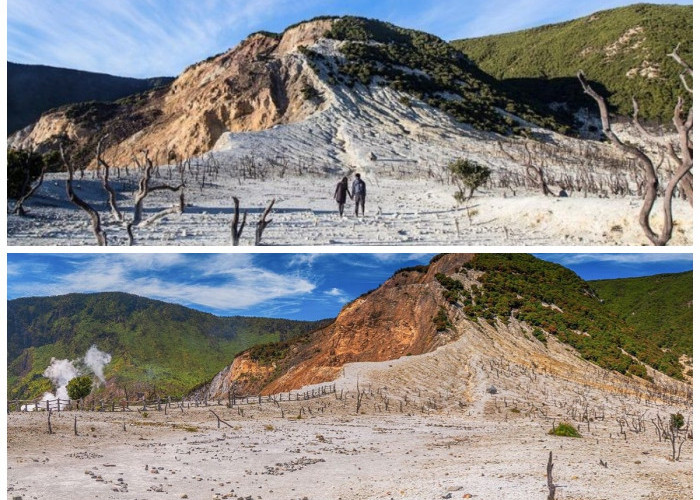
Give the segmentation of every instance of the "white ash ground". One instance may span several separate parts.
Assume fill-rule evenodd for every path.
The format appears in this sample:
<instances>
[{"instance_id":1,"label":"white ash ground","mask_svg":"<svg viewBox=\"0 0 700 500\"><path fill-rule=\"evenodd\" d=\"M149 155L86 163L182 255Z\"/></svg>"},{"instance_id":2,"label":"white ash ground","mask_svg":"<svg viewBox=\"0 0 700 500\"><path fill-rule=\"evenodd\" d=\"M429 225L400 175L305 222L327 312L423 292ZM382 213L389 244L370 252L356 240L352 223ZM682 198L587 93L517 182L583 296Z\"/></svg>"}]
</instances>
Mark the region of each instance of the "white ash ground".
<instances>
[{"instance_id":1,"label":"white ash ground","mask_svg":"<svg viewBox=\"0 0 700 500\"><path fill-rule=\"evenodd\" d=\"M629 197L599 198L576 193L567 198L546 197L533 191L518 190L515 197L503 190L480 191L466 206L458 206L453 197L455 186L433 179L414 177L402 179L367 176L368 191L365 218L355 218L353 206L349 200L343 219L338 216L336 203L332 198L337 178L329 177L287 175L264 180L225 180L222 174L201 191L194 187L186 191L187 210L181 215L171 215L152 226L134 231L137 245L230 245L230 224L233 213L233 195L241 199L241 211L248 211L248 224L241 239L241 245L253 245L255 223L269 200L276 199L262 242L266 245L631 245L643 245L648 243L637 221L641 199ZM86 214L67 203L62 174L52 174L27 205L28 217L8 215L8 244L13 245L95 245ZM125 228L110 217L103 192L98 180L88 179L76 182L76 191L101 212L109 245L125 245L127 240ZM692 245L692 209L686 202L676 201L674 208L675 226L671 245ZM146 217L173 204L177 196L156 191L146 199ZM130 191L121 191L120 205L128 219L133 205ZM660 218L655 214L651 224L659 224Z\"/></svg>"},{"instance_id":2,"label":"white ash ground","mask_svg":"<svg viewBox=\"0 0 700 500\"><path fill-rule=\"evenodd\" d=\"M670 443L659 441L649 419L677 412L692 416L692 401L681 390L669 400L630 378L614 375L578 359L567 380L551 373L551 368L493 355L500 342L488 346L467 336L427 354L378 363L349 363L336 382L336 393L309 401L255 404L234 407L216 406L143 412L54 412L52 424L55 434L48 435L45 411L8 414L8 498L73 500L78 491L82 498L120 499L183 498L209 500L228 498L276 499L437 499L444 498L519 499L546 498L546 456L553 451L558 499L692 499L692 440L685 442L679 463L670 461ZM555 437L547 434L553 423L569 421L579 429L583 438ZM617 418L623 416L631 421L640 415L646 422L645 431L637 433L626 427L622 435ZM568 349L551 341L556 361L572 357ZM218 426L210 409L234 427ZM516 344L532 342L520 335L510 351L520 352ZM79 437L73 435L74 415L78 416ZM584 407L592 418L588 423L580 419ZM357 387L364 393L358 410ZM494 384L499 391L492 395L485 391Z\"/></svg>"},{"instance_id":3,"label":"white ash ground","mask_svg":"<svg viewBox=\"0 0 700 500\"><path fill-rule=\"evenodd\" d=\"M441 498L522 499L545 498L547 490L545 468L550 449L554 455L554 475L560 499L692 499L692 442L686 443L680 463L668 460L669 444L657 442L653 431L621 437L614 419L594 423L582 439L548 436L549 421L506 411L485 417L466 410L424 414L414 408L410 413L384 412L365 403L367 415L355 415L352 400L345 409L332 397L311 402L299 420L297 407L289 407L284 419L275 405L245 407L243 417L234 409L214 406L214 410L235 427L216 429L216 418L204 408L156 413L78 413L80 437L73 436L73 411L53 415L54 435L47 435L45 413L13 413L8 416L8 498L70 500L77 498L123 499L182 498L209 500L228 498L278 499L363 499L376 498L437 499ZM321 414L321 404L329 404Z\"/></svg>"},{"instance_id":4,"label":"white ash ground","mask_svg":"<svg viewBox=\"0 0 700 500\"><path fill-rule=\"evenodd\" d=\"M640 245L649 244L637 221L641 199L637 195L609 196L612 179L621 180L635 191L634 171L612 146L593 141L574 140L536 127L532 131L541 141L514 140L476 130L413 98L377 84L350 89L342 85L330 86L324 77L315 77L314 83L324 100L316 112L303 121L256 132L224 133L210 155L220 167L218 175L207 175L202 189L201 176L187 178L185 214L169 216L152 227L134 231L137 245L229 245L234 195L240 199L242 209L249 212L248 226L243 233L240 245L252 245L258 216L273 198L277 200L262 242L267 245ZM52 174L27 206L30 217L8 216L8 243L12 245L95 245L85 214L66 202L64 174ZM468 158L492 169L493 186L479 192L467 206L459 206L453 197L457 187L448 182L447 164L457 158ZM342 174L362 173L368 188L365 218L352 218L353 206L348 202L345 218L339 219L333 194ZM533 164L543 167L552 191L559 193L558 182L568 178L596 185L594 195L569 189L569 198L546 197L536 190L515 186L525 182L528 147ZM90 172L85 179L75 183L77 192L102 212L110 245L123 245L128 240L123 226L110 221L105 192ZM670 245L692 246L693 210L686 201L674 200L675 229ZM129 179L119 178L113 169L111 177L120 194L119 205L126 212L133 209L133 191L139 182L132 167ZM160 191L146 198L146 217L173 204L176 196ZM323 40L312 49L338 56L337 46ZM651 226L660 227L661 217L654 212ZM498 187L504 177L514 189Z\"/></svg>"}]
</instances>

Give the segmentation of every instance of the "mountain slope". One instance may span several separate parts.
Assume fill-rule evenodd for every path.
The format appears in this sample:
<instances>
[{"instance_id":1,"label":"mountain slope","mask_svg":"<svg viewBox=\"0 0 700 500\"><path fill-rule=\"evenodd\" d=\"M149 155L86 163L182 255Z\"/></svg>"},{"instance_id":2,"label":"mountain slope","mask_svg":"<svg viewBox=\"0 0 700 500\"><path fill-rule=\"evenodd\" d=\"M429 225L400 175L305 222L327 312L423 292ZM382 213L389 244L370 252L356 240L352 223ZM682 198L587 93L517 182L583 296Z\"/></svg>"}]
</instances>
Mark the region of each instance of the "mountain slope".
<instances>
[{"instance_id":1,"label":"mountain slope","mask_svg":"<svg viewBox=\"0 0 700 500\"><path fill-rule=\"evenodd\" d=\"M124 387L129 391L152 392L169 395L179 394L210 378L237 353L255 344L292 338L321 326L325 322L303 322L262 318L237 317L223 318L175 305L121 293L101 293L97 294L75 294L53 297L8 300L8 398L31 398L51 389L49 381L41 375L53 358L73 360L82 357L92 344L112 355L112 361L106 367L107 390L112 392Z\"/></svg>"},{"instance_id":2,"label":"mountain slope","mask_svg":"<svg viewBox=\"0 0 700 500\"><path fill-rule=\"evenodd\" d=\"M109 152L116 162L130 162L134 151L148 150L160 155L160 161L177 156L191 156L209 151L224 131L263 130L277 124L300 120L315 111L318 105L303 98L302 89L313 74L296 46L310 44L330 27L329 22L301 25L279 37L261 33L252 35L231 50L190 66L167 87L116 102L70 106L45 115L29 131L16 134L7 142L14 147L33 147L39 150L55 148L56 135L64 135L74 144L79 164L86 164L93 160L95 145L104 131L110 131Z\"/></svg>"},{"instance_id":3,"label":"mountain slope","mask_svg":"<svg viewBox=\"0 0 700 500\"><path fill-rule=\"evenodd\" d=\"M595 281L589 282L599 297L605 301L607 308L613 311L633 327L637 338L647 340L667 352L660 358L649 363L656 368L676 376L680 376L681 368L676 361L682 355L692 358L693 292L693 271L676 274L665 274L646 277Z\"/></svg>"},{"instance_id":4,"label":"mountain slope","mask_svg":"<svg viewBox=\"0 0 700 500\"><path fill-rule=\"evenodd\" d=\"M512 90L547 103L568 103L572 112L583 105L592 109L590 98L583 95L575 74L582 68L589 79L604 86L610 94L610 102L622 114L628 115L631 111L631 97L636 96L640 103L640 117L668 122L672 115L678 94L688 98L678 77L681 69L668 55L680 42L680 53L688 62L692 61L692 45L693 35L692 6L639 4L598 12L584 18L512 33L456 41L452 44L463 52L486 72L501 80Z\"/></svg>"},{"instance_id":5,"label":"mountain slope","mask_svg":"<svg viewBox=\"0 0 700 500\"><path fill-rule=\"evenodd\" d=\"M486 344L500 343L499 351L518 344L518 354L511 355L523 361L538 358L537 366L556 366L562 376L575 369L582 380L581 368L589 364L639 380L669 380L633 358L652 361L664 354L657 346L641 337L597 297L591 286L564 267L521 254L448 254L434 258L430 265L399 271L379 288L349 304L331 325L286 343L255 347L237 356L229 367L218 374L207 389L210 397L220 397L232 390L244 394L260 392L266 394L286 391L307 385L333 380L349 363L387 361L431 352L467 335L478 337L483 345L474 349L485 354ZM678 376L670 368L669 375Z\"/></svg>"},{"instance_id":6,"label":"mountain slope","mask_svg":"<svg viewBox=\"0 0 700 500\"><path fill-rule=\"evenodd\" d=\"M252 34L235 48L189 67L167 88L117 102L67 107L45 115L29 130L13 135L8 142L14 147L32 147L40 151L55 147L56 136L62 135L74 142L80 164L92 161L98 136L109 130L111 143L108 153L113 154L116 162L131 162L133 151L147 150L161 153L161 158L202 154L211 150L225 133L268 130L277 125L303 123L310 117L316 117L335 102L356 99L367 91L375 92L385 87L401 94L401 106L410 115L419 103L448 116L452 120L485 132L524 133L525 120L553 129L560 126L551 116L544 115L509 97L498 88L500 84L480 70L448 44L434 36L380 22L351 17L317 19L290 27L281 34L263 32ZM372 110L372 102L354 112L356 118ZM384 117L385 124L392 125L391 117Z\"/></svg>"},{"instance_id":7,"label":"mountain slope","mask_svg":"<svg viewBox=\"0 0 700 500\"><path fill-rule=\"evenodd\" d=\"M169 77L142 79L120 77L104 74L38 65L29 65L7 62L7 113L8 135L38 120L42 113L66 104L94 101L113 101L133 94L137 94L168 83L173 79Z\"/></svg>"}]
</instances>

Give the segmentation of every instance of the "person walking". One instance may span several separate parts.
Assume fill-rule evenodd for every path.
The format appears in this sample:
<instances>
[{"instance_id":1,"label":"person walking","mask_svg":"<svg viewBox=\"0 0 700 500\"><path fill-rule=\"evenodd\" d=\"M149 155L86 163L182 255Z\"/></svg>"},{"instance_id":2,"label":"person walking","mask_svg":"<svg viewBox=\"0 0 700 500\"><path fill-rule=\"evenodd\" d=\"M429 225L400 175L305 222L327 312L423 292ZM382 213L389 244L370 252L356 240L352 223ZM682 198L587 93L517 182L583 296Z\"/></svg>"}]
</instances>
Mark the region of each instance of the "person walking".
<instances>
[{"instance_id":1,"label":"person walking","mask_svg":"<svg viewBox=\"0 0 700 500\"><path fill-rule=\"evenodd\" d=\"M357 172L355 175L356 178L352 186L351 196L355 201L355 216L358 216L358 213L360 206L362 211L362 215L364 218L365 209L366 187L365 182L361 179L361 175Z\"/></svg>"},{"instance_id":2,"label":"person walking","mask_svg":"<svg viewBox=\"0 0 700 500\"><path fill-rule=\"evenodd\" d=\"M343 217L344 207L347 199L347 195L352 196L348 188L348 181L347 177L343 177L342 179L336 186L334 198L338 204L339 217Z\"/></svg>"}]
</instances>

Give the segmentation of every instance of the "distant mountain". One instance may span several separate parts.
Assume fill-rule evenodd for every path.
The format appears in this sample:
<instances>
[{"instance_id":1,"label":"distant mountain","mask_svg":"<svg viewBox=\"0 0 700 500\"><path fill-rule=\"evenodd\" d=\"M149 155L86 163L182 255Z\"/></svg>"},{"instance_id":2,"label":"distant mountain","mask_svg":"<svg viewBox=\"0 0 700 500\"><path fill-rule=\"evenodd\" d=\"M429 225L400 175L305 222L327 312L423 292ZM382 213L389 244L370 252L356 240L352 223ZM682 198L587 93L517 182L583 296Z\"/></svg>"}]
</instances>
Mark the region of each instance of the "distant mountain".
<instances>
[{"instance_id":1,"label":"distant mountain","mask_svg":"<svg viewBox=\"0 0 700 500\"><path fill-rule=\"evenodd\" d=\"M171 395L181 394L210 379L239 352L256 344L293 338L325 325L325 321L307 322L278 319L243 317L220 317L176 305L122 293L96 293L10 300L7 305L8 313L7 334L8 398L33 398L52 388L42 373L49 365L52 357L72 360L82 357L93 344L113 357L106 367L107 392L123 394L124 388L131 394L138 392Z\"/></svg>"},{"instance_id":2,"label":"distant mountain","mask_svg":"<svg viewBox=\"0 0 700 500\"><path fill-rule=\"evenodd\" d=\"M7 107L8 135L36 121L44 112L63 105L91 101L112 101L170 83L174 78L166 77L143 79L127 78L98 73L39 65L27 65L7 62Z\"/></svg>"},{"instance_id":3,"label":"distant mountain","mask_svg":"<svg viewBox=\"0 0 700 500\"><path fill-rule=\"evenodd\" d=\"M693 357L693 272L689 271L684 273L655 275L646 277L593 281L590 284L609 309L613 311L634 328L636 337L653 343L665 354L651 363L655 368L678 377L681 368L676 361L681 356Z\"/></svg>"},{"instance_id":4,"label":"distant mountain","mask_svg":"<svg viewBox=\"0 0 700 500\"><path fill-rule=\"evenodd\" d=\"M577 70L582 69L590 80L604 87L610 95L610 102L620 114L630 115L632 95L640 101L640 117L668 122L679 94L692 101L679 80L680 66L667 56L680 43L679 53L691 64L693 59L693 6L638 4L620 8L598 12L580 19L511 33L454 41L454 45L486 72L506 84L510 90L530 99L536 99L546 103L567 103L572 112L583 106L592 107L593 101L582 93L580 85L576 78Z\"/></svg>"},{"instance_id":5,"label":"distant mountain","mask_svg":"<svg viewBox=\"0 0 700 500\"><path fill-rule=\"evenodd\" d=\"M323 328L284 342L257 346L238 355L229 366L215 377L207 388L210 398L225 395L233 388L243 394L285 392L302 386L334 380L347 363L396 360L401 357L428 353L465 336L480 340L471 348L480 356L491 357L501 348L509 350L511 356L524 360L525 365L547 366L563 374L584 370L583 366L592 364L611 372L653 381L659 374L647 368L654 367L667 375L684 380L679 360L618 315L616 309L598 297L594 288L567 268L523 254L448 254L435 256L429 265L400 269L379 288L360 297L345 307L333 323ZM677 321L687 330L692 328L692 319L684 315ZM662 316L677 313L666 307L658 312Z\"/></svg>"}]
</instances>

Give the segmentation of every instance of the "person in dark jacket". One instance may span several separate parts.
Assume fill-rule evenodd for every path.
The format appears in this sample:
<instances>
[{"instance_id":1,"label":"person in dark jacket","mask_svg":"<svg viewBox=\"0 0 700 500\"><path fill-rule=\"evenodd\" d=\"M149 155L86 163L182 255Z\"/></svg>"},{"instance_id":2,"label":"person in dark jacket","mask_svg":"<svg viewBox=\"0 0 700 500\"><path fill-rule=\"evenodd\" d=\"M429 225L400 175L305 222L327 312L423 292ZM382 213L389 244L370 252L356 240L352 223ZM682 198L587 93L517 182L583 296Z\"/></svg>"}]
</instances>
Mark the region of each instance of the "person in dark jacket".
<instances>
[{"instance_id":1,"label":"person in dark jacket","mask_svg":"<svg viewBox=\"0 0 700 500\"><path fill-rule=\"evenodd\" d=\"M364 216L365 208L366 186L365 182L361 179L361 175L357 172L355 175L356 178L352 185L351 198L355 200L355 215L358 216L358 213L360 206L362 210L362 216Z\"/></svg>"},{"instance_id":2,"label":"person in dark jacket","mask_svg":"<svg viewBox=\"0 0 700 500\"><path fill-rule=\"evenodd\" d=\"M349 191L348 186L348 181L347 177L343 177L342 179L336 186L334 198L338 204L339 216L343 216L344 208L347 198L347 196L349 193L352 199L352 196Z\"/></svg>"}]
</instances>

